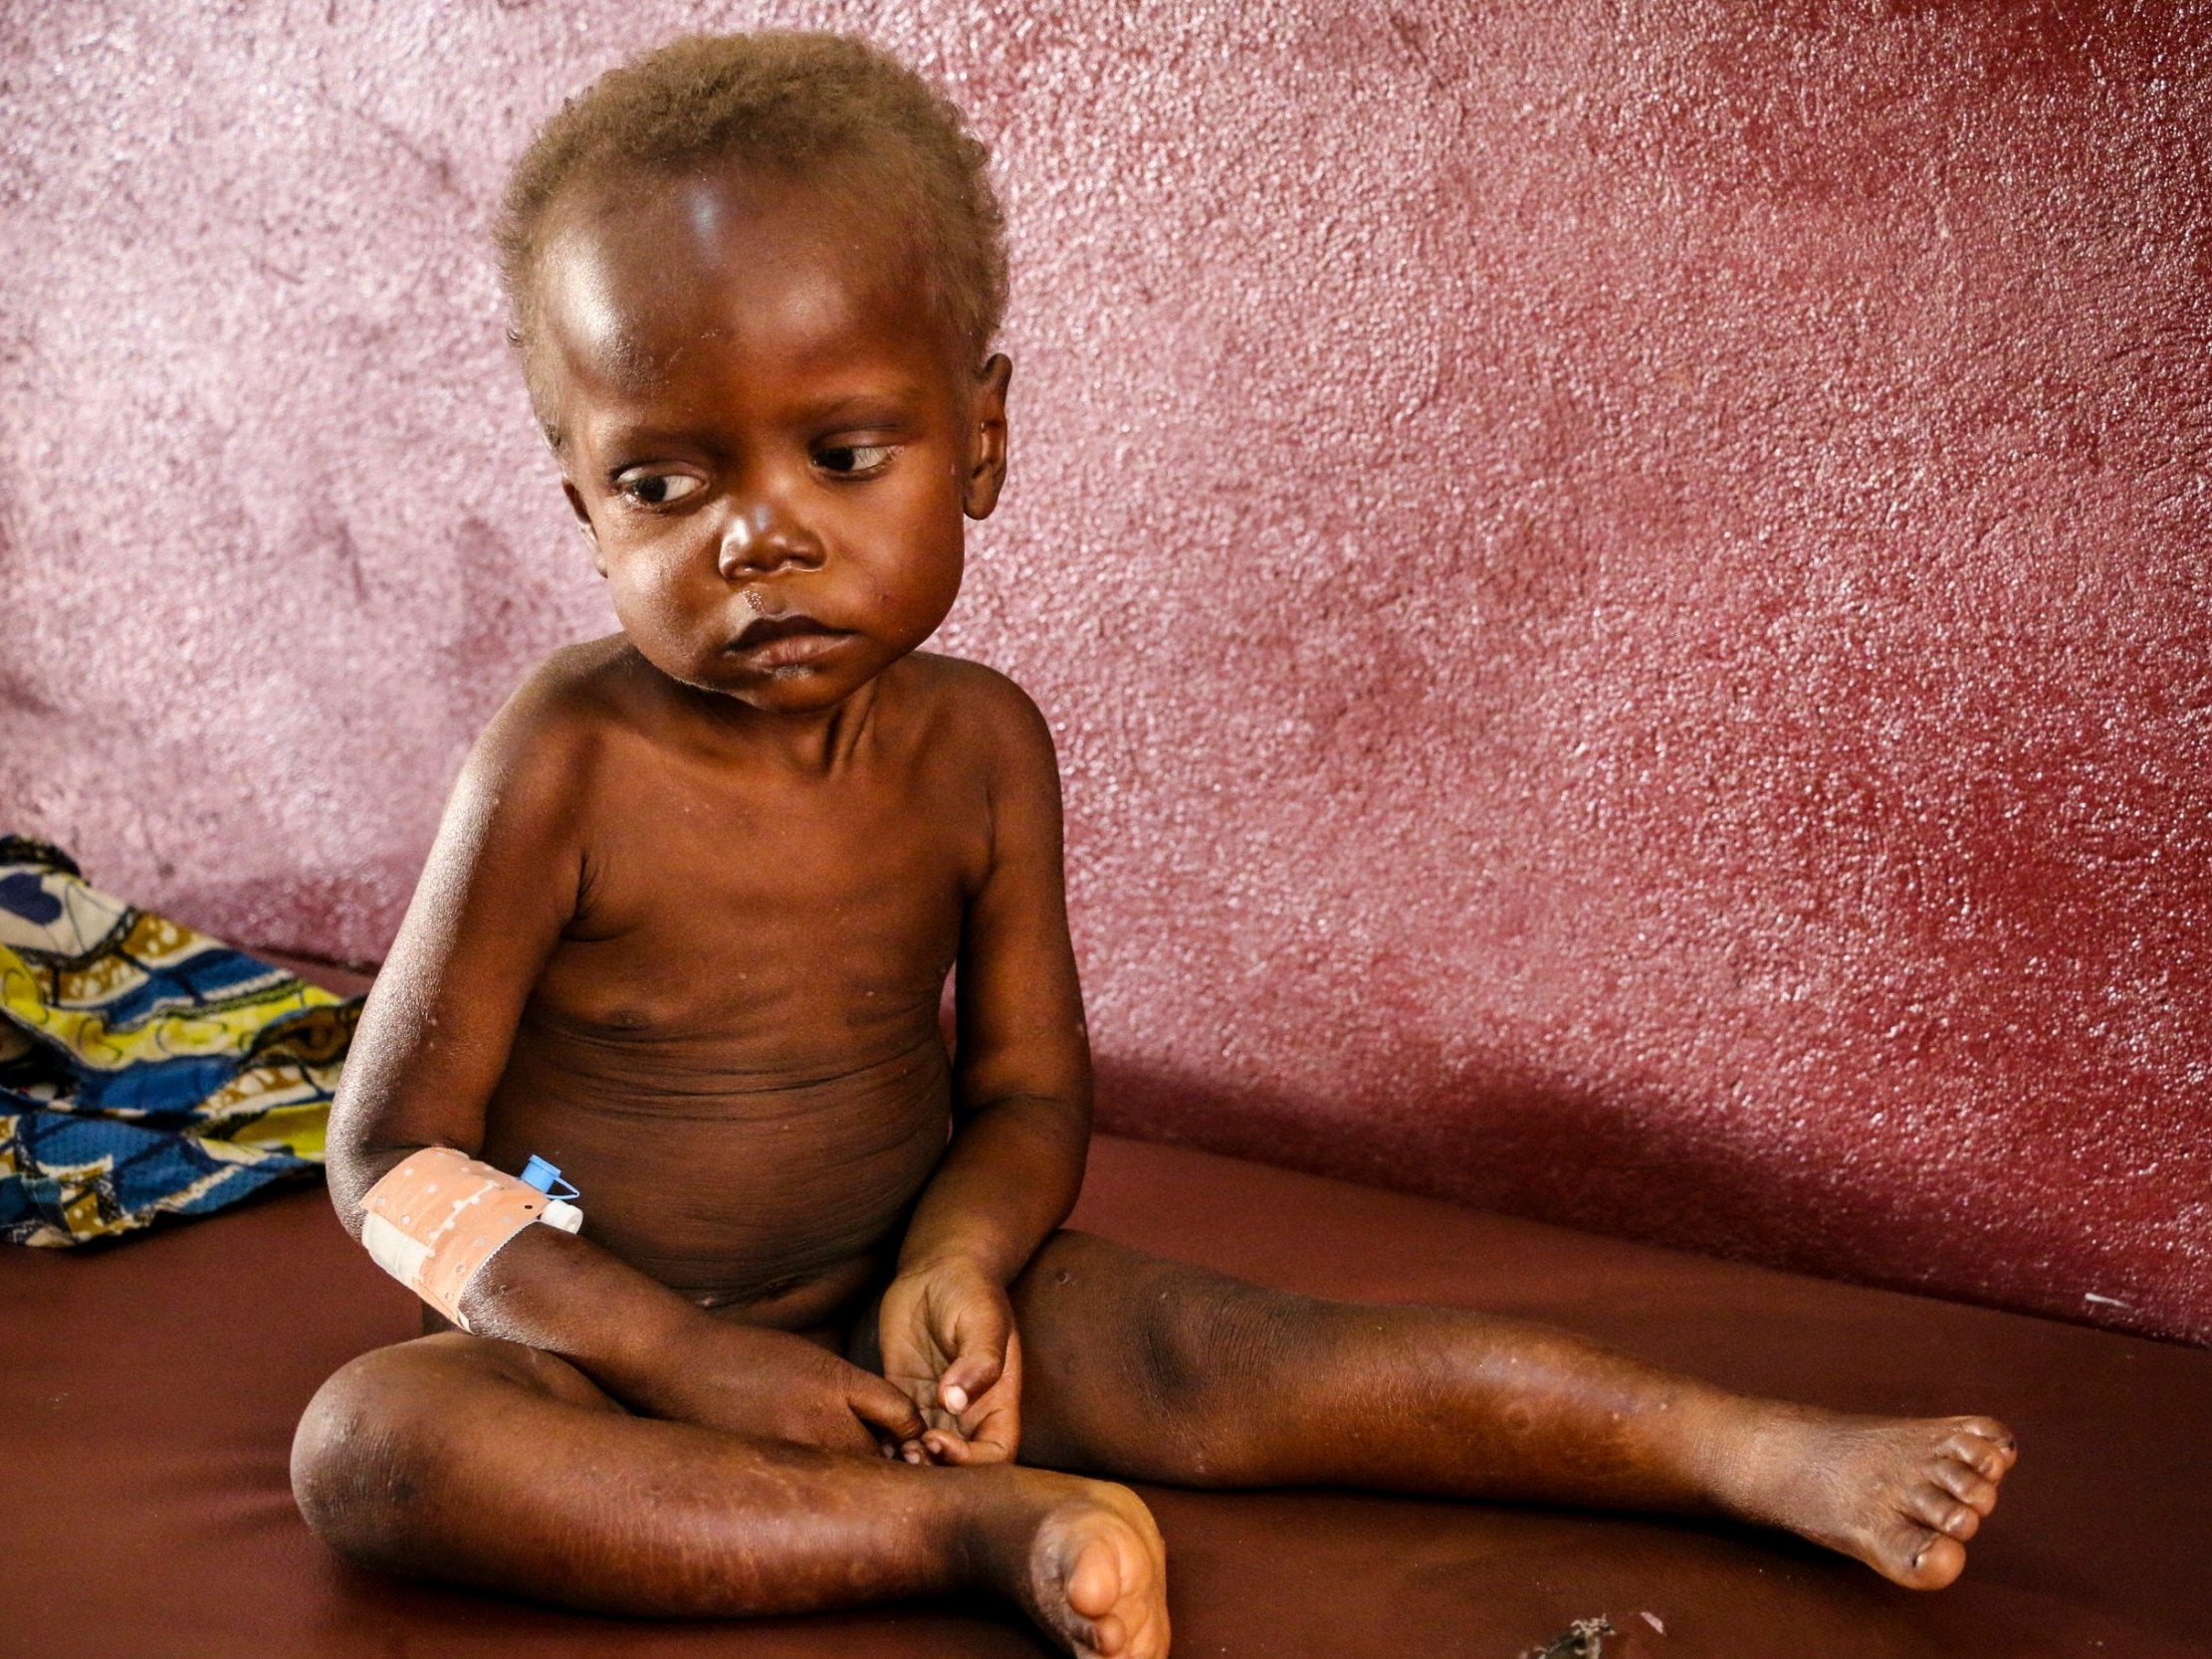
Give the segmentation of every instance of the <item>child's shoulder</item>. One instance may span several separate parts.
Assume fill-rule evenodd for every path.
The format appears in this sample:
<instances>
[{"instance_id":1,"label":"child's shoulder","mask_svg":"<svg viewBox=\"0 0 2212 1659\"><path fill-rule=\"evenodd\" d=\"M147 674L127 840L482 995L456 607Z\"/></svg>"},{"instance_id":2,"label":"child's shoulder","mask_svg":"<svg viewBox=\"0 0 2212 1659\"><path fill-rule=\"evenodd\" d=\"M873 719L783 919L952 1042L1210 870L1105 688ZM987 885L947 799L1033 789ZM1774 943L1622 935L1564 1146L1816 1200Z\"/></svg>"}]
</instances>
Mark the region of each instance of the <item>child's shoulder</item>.
<instances>
[{"instance_id":1,"label":"child's shoulder","mask_svg":"<svg viewBox=\"0 0 2212 1659\"><path fill-rule=\"evenodd\" d=\"M538 663L518 689L517 698L531 704L542 716L558 720L603 721L620 719L623 705L652 673L624 633L618 632L557 647Z\"/></svg>"},{"instance_id":2,"label":"child's shoulder","mask_svg":"<svg viewBox=\"0 0 2212 1659\"><path fill-rule=\"evenodd\" d=\"M1049 762L1053 751L1049 726L1033 700L1015 681L1001 671L972 660L930 652L915 652L900 665L909 672L918 705L935 724L940 724L961 738L1006 753L1008 758L1043 756Z\"/></svg>"},{"instance_id":3,"label":"child's shoulder","mask_svg":"<svg viewBox=\"0 0 2212 1659\"><path fill-rule=\"evenodd\" d=\"M484 731L486 744L511 751L551 748L574 751L613 730L639 724L636 653L620 633L555 649L532 670Z\"/></svg>"},{"instance_id":4,"label":"child's shoulder","mask_svg":"<svg viewBox=\"0 0 2212 1659\"><path fill-rule=\"evenodd\" d=\"M613 738L645 728L632 649L620 634L558 648L534 668L482 730L464 769L464 780L490 784L521 807L533 800L573 805L587 790L591 779L625 746Z\"/></svg>"}]
</instances>

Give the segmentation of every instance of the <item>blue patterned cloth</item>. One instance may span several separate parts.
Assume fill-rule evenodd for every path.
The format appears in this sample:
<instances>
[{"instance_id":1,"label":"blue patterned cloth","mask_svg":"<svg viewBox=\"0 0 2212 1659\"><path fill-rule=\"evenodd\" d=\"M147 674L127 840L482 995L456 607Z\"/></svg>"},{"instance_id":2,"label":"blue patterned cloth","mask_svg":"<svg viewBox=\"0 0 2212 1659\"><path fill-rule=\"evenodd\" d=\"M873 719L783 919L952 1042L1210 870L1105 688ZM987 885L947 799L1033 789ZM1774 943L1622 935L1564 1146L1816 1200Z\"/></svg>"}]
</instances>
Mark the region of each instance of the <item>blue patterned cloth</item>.
<instances>
[{"instance_id":1,"label":"blue patterned cloth","mask_svg":"<svg viewBox=\"0 0 2212 1659\"><path fill-rule=\"evenodd\" d=\"M205 1215L276 1181L320 1172L329 1108L360 1006L164 918L132 908L89 886L67 854L46 842L0 836L0 1241L61 1247L127 1234L163 1218Z\"/></svg>"}]
</instances>

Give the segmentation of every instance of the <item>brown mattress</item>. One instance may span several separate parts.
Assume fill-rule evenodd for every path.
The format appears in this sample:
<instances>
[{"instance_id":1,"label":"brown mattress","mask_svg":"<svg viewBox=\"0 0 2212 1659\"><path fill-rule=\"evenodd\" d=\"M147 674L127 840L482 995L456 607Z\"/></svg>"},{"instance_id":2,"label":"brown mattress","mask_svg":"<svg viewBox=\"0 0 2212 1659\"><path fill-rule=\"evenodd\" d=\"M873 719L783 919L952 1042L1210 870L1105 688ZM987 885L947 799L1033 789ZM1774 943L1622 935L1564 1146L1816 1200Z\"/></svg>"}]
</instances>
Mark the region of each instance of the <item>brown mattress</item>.
<instances>
[{"instance_id":1,"label":"brown mattress","mask_svg":"<svg viewBox=\"0 0 2212 1659\"><path fill-rule=\"evenodd\" d=\"M1959 1586L1920 1596L1789 1540L1709 1525L1330 1493L1203 1495L1145 1488L1169 1542L1178 1655L1509 1658L1600 1612L1624 1631L1606 1656L2154 1655L2212 1652L2211 1354L2025 1318L1729 1265L1170 1147L1101 1140L1077 1222L1138 1246L1316 1294L1470 1305L1535 1316L1729 1383L1861 1410L1996 1412L2020 1430L2025 1456ZM347 1241L320 1189L291 1192L115 1249L76 1253L0 1251L0 1654L31 1656L354 1655L1017 1655L1046 1650L990 1607L912 1606L806 1619L688 1625L600 1619L385 1579L340 1564L305 1530L290 1499L285 1465L294 1420L319 1382L347 1357L414 1332L414 1305Z\"/></svg>"}]
</instances>

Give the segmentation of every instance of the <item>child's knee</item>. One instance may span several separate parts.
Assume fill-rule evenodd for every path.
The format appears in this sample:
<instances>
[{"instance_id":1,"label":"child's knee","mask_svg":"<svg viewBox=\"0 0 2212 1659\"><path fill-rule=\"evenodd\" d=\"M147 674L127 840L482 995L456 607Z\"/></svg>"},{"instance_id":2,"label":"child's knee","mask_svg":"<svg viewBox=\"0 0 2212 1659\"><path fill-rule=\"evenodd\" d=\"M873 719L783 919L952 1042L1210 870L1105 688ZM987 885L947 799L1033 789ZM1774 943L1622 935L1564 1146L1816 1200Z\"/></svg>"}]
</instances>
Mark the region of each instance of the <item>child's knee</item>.
<instances>
[{"instance_id":1,"label":"child's knee","mask_svg":"<svg viewBox=\"0 0 2212 1659\"><path fill-rule=\"evenodd\" d=\"M360 1355L336 1371L313 1397L296 1430L291 1457L291 1480L296 1502L312 1530L341 1554L372 1564L399 1565L412 1521L434 1494L456 1442L467 1437L483 1385L508 1386L527 1381L488 1349L501 1346L457 1336L404 1344Z\"/></svg>"},{"instance_id":2,"label":"child's knee","mask_svg":"<svg viewBox=\"0 0 2212 1659\"><path fill-rule=\"evenodd\" d=\"M340 1553L363 1559L378 1556L387 1522L410 1504L420 1485L420 1454L414 1444L420 1427L408 1402L420 1383L410 1379L402 1349L380 1349L353 1359L327 1380L312 1399L296 1430L291 1453L291 1482L296 1502L312 1530Z\"/></svg>"},{"instance_id":3,"label":"child's knee","mask_svg":"<svg viewBox=\"0 0 2212 1659\"><path fill-rule=\"evenodd\" d=\"M1295 1363L1298 1300L1283 1293L1241 1283L1196 1269L1178 1269L1147 1289L1148 1305L1142 1310L1137 1350L1141 1390L1167 1420L1216 1429L1244 1420L1284 1363Z\"/></svg>"}]
</instances>

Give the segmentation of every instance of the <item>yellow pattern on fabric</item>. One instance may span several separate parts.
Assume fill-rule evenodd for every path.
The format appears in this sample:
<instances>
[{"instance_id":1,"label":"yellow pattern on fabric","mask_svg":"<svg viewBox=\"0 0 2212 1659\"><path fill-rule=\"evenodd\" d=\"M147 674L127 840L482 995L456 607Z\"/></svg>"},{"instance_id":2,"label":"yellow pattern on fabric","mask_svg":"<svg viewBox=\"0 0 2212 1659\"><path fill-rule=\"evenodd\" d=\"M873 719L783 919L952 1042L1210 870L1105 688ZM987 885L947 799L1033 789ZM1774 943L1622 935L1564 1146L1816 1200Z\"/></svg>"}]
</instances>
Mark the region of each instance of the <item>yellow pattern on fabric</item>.
<instances>
[{"instance_id":1,"label":"yellow pattern on fabric","mask_svg":"<svg viewBox=\"0 0 2212 1659\"><path fill-rule=\"evenodd\" d=\"M135 910L89 886L61 850L20 837L0 838L0 1239L36 1245L68 1245L139 1229L164 1216L205 1213L278 1179L314 1172L324 1157L329 1108L349 1043L359 999L338 997L166 918Z\"/></svg>"},{"instance_id":2,"label":"yellow pattern on fabric","mask_svg":"<svg viewBox=\"0 0 2212 1659\"><path fill-rule=\"evenodd\" d=\"M61 994L50 998L21 957L6 945L0 943L0 1011L26 1029L49 1036L96 1065L111 1069L154 1059L244 1050L261 1030L282 1016L341 1001L337 996L294 978L286 989L223 1005L161 1015L145 1025L125 1030L111 1029L105 1014L82 1004L85 974L64 975ZM138 983L124 972L111 996Z\"/></svg>"}]
</instances>

